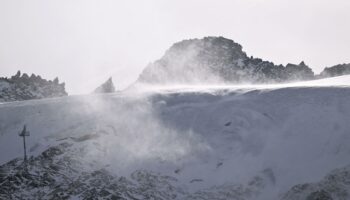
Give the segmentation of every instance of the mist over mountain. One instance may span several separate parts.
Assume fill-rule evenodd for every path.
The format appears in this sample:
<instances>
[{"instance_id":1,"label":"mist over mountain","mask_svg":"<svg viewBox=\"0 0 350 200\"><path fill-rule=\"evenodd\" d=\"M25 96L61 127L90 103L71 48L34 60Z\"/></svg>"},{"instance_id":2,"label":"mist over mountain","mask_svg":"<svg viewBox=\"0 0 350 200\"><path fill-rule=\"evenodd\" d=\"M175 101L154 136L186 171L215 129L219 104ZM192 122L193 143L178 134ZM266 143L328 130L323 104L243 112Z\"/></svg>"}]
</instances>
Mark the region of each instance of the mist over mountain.
<instances>
[{"instance_id":1,"label":"mist over mountain","mask_svg":"<svg viewBox=\"0 0 350 200\"><path fill-rule=\"evenodd\" d=\"M66 96L68 95L65 89L65 83L59 83L58 77L53 80L48 80L41 78L41 76L33 74L30 76L25 73L21 74L19 70L16 75L15 75L10 78L0 78L0 102L16 101L45 98Z\"/></svg>"},{"instance_id":2,"label":"mist over mountain","mask_svg":"<svg viewBox=\"0 0 350 200\"><path fill-rule=\"evenodd\" d=\"M202 39L196 39L184 40L173 45L171 47L162 58L148 65L141 74L136 83L159 84L228 84L251 83L273 83L288 82L300 80L309 80L314 78L314 72L303 61L299 64L275 65L273 62L265 61L259 58L250 57L242 50L242 46L232 40L221 37L206 37Z\"/></svg>"}]
</instances>

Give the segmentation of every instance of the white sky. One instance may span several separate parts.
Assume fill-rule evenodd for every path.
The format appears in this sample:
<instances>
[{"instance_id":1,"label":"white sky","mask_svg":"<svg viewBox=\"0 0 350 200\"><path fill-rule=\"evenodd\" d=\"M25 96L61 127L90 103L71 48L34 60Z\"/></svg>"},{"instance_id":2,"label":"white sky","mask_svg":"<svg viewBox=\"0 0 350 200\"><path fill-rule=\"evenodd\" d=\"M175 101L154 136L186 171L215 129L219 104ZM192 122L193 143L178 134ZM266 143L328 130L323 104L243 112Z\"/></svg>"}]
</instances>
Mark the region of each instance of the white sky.
<instances>
[{"instance_id":1,"label":"white sky","mask_svg":"<svg viewBox=\"0 0 350 200\"><path fill-rule=\"evenodd\" d=\"M117 88L122 89L135 80L144 67L150 62L160 58L173 43L183 39L196 38L201 38L205 36L222 36L232 39L242 45L247 54L274 62L276 64L298 63L303 59L317 74L326 66L330 66L341 63L350 63L350 0L146 0L11 0L0 0L0 76L9 76L15 74L18 69L23 72L39 74L46 78L52 79L57 76L66 83L67 91L72 94L88 93L112 75Z\"/></svg>"}]
</instances>

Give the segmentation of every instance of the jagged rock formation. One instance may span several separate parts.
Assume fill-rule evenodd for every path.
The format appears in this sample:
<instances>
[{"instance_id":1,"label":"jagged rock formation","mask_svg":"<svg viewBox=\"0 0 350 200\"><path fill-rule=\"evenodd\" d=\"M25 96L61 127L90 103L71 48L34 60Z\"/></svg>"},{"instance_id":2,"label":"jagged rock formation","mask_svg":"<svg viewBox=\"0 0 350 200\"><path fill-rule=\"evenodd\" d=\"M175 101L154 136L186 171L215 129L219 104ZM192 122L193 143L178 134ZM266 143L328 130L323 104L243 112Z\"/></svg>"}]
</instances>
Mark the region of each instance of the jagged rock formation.
<instances>
[{"instance_id":1,"label":"jagged rock formation","mask_svg":"<svg viewBox=\"0 0 350 200\"><path fill-rule=\"evenodd\" d=\"M314 75L313 71L302 61L299 65L289 64L285 67L282 65L276 65L272 62L264 61L258 58L248 57L246 53L242 50L242 46L232 40L221 37L206 37L202 39L197 39L185 40L174 44L165 54L162 58L147 66L141 74L137 82L139 83L158 84L183 84L238 83L271 83L313 79Z\"/></svg>"},{"instance_id":2,"label":"jagged rock formation","mask_svg":"<svg viewBox=\"0 0 350 200\"><path fill-rule=\"evenodd\" d=\"M285 80L308 80L313 79L314 74L312 70L302 61L299 65L291 64L287 64L285 68L284 77L285 75Z\"/></svg>"},{"instance_id":3,"label":"jagged rock formation","mask_svg":"<svg viewBox=\"0 0 350 200\"><path fill-rule=\"evenodd\" d=\"M341 64L330 67L326 67L320 74L320 77L324 78L328 77L332 77L344 75L350 74L350 64Z\"/></svg>"},{"instance_id":4,"label":"jagged rock formation","mask_svg":"<svg viewBox=\"0 0 350 200\"><path fill-rule=\"evenodd\" d=\"M65 90L65 83L59 83L58 77L52 81L41 78L41 76L37 76L33 74L29 76L25 73L21 74L20 70L15 75L10 78L0 78L0 102L14 101L18 101L25 100L46 98L55 97L65 96L68 94Z\"/></svg>"},{"instance_id":5,"label":"jagged rock formation","mask_svg":"<svg viewBox=\"0 0 350 200\"><path fill-rule=\"evenodd\" d=\"M94 90L94 93L111 93L115 92L115 88L112 80L112 77L110 77L107 81L100 86Z\"/></svg>"}]
</instances>

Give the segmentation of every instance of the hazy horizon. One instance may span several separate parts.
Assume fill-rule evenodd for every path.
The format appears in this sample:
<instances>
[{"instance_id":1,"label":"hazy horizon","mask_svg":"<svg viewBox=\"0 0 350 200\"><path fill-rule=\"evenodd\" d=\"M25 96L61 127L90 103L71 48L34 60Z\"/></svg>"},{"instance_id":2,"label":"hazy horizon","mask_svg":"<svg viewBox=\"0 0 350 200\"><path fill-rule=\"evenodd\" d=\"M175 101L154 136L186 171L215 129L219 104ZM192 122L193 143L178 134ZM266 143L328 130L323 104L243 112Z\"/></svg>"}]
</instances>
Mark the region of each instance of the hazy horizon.
<instances>
[{"instance_id":1,"label":"hazy horizon","mask_svg":"<svg viewBox=\"0 0 350 200\"><path fill-rule=\"evenodd\" d=\"M57 1L36 0L32 1L16 0L0 0L0 76L10 76L15 74L17 70L30 74L34 73L51 80L56 77L65 82L68 93L73 94L88 93L92 91L109 77L112 76L117 89L123 89L135 80L147 64L161 57L172 44L184 39L201 38L208 36L222 36L233 40L243 46L243 50L250 56L258 57L278 64L297 63L304 61L317 74L325 67L343 63L350 63L350 25L347 21L350 17L350 2L345 0L313 0L307 1L297 0L293 1L281 0L239 0L203 1L197 0L163 1L159 0L143 1L114 1L110 0L100 1L95 0Z\"/></svg>"}]
</instances>

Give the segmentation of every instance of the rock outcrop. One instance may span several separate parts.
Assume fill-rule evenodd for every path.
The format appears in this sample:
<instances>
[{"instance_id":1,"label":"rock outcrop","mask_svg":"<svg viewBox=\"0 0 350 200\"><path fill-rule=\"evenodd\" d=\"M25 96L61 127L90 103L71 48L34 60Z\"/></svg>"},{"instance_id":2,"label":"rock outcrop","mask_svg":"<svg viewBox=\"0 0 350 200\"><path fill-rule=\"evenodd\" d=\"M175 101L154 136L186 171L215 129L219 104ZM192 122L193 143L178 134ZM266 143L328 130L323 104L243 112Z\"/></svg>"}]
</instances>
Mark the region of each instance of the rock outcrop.
<instances>
[{"instance_id":1,"label":"rock outcrop","mask_svg":"<svg viewBox=\"0 0 350 200\"><path fill-rule=\"evenodd\" d=\"M279 65L257 58L250 57L242 50L242 46L232 40L221 37L206 37L202 39L197 39L185 40L174 44L165 54L162 58L148 65L141 74L136 83L157 84L211 84L264 83L288 82L292 81L313 79L314 75L313 71L302 61L299 65L289 64L287 66Z\"/></svg>"},{"instance_id":2,"label":"rock outcrop","mask_svg":"<svg viewBox=\"0 0 350 200\"><path fill-rule=\"evenodd\" d=\"M340 64L331 67L327 67L321 72L320 77L323 78L339 76L344 75L350 74L350 64Z\"/></svg>"},{"instance_id":3,"label":"rock outcrop","mask_svg":"<svg viewBox=\"0 0 350 200\"><path fill-rule=\"evenodd\" d=\"M94 90L94 93L111 93L115 92L115 89L111 76L107 81L100 86Z\"/></svg>"},{"instance_id":4,"label":"rock outcrop","mask_svg":"<svg viewBox=\"0 0 350 200\"><path fill-rule=\"evenodd\" d=\"M350 198L349 190L350 192L350 165L342 168L336 169L327 174L322 180L318 181L320 182L299 184L294 186L287 192L282 196L282 200L324 200L344 200Z\"/></svg>"},{"instance_id":5,"label":"rock outcrop","mask_svg":"<svg viewBox=\"0 0 350 200\"><path fill-rule=\"evenodd\" d=\"M16 75L15 75L10 78L0 78L0 102L16 101L45 98L66 96L67 92L65 90L65 83L60 83L57 77L53 81L44 79L39 76L33 74L29 76L25 73L21 74L19 70Z\"/></svg>"}]
</instances>

